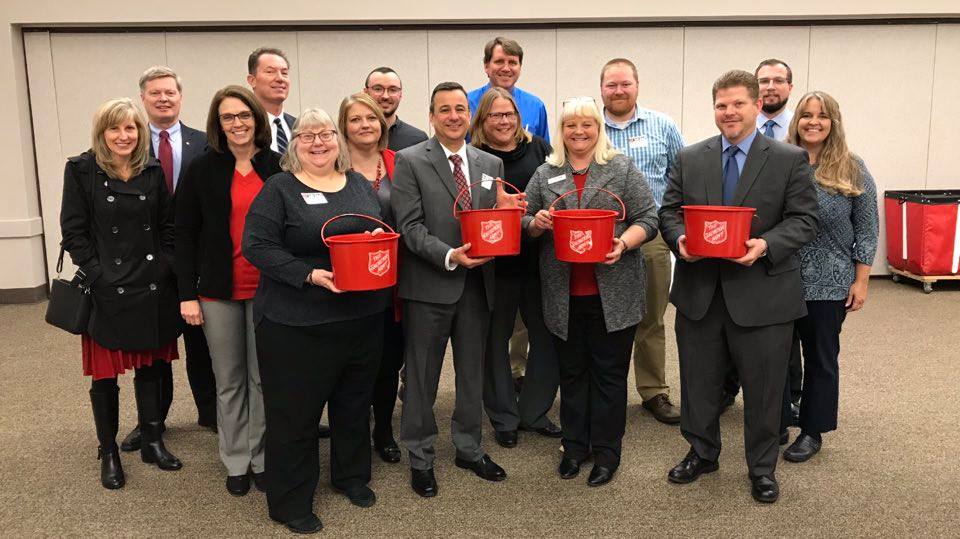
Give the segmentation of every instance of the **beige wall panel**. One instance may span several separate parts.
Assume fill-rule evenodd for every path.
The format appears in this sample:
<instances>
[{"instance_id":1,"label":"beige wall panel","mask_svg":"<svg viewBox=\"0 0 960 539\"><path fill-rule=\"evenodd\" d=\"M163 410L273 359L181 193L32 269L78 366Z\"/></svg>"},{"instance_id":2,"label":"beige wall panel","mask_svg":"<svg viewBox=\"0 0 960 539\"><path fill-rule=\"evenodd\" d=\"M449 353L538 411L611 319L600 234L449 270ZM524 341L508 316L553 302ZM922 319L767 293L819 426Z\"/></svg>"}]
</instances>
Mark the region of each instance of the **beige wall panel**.
<instances>
[{"instance_id":1,"label":"beige wall panel","mask_svg":"<svg viewBox=\"0 0 960 539\"><path fill-rule=\"evenodd\" d=\"M792 107L797 98L805 92L808 68L809 27L767 27L761 28L728 27L724 28L685 28L685 35L683 89L683 135L688 145L718 133L713 117L711 93L712 84L723 72L733 69L741 69L753 72L759 62L772 57L781 59L789 64L793 72L793 89L788 107Z\"/></svg>"},{"instance_id":2,"label":"beige wall panel","mask_svg":"<svg viewBox=\"0 0 960 539\"><path fill-rule=\"evenodd\" d=\"M182 118L185 123L201 130L205 127L210 100L216 91L229 84L239 84L249 88L246 80L248 55L257 48L266 46L279 48L285 52L291 64L291 82L289 95L284 107L286 111L295 114L300 110L300 75L296 32L205 32L191 33L167 32L166 37L166 61L170 67L177 71L184 83L184 99L182 107ZM141 71L150 65L143 64Z\"/></svg>"},{"instance_id":3,"label":"beige wall panel","mask_svg":"<svg viewBox=\"0 0 960 539\"><path fill-rule=\"evenodd\" d=\"M927 189L960 189L960 132L957 128L957 123L960 118L960 25L939 25L937 32L936 52L934 70L932 111L926 185Z\"/></svg>"},{"instance_id":4,"label":"beige wall panel","mask_svg":"<svg viewBox=\"0 0 960 539\"><path fill-rule=\"evenodd\" d=\"M601 106L599 76L603 65L612 58L621 57L627 58L637 65L639 78L639 102L641 106L662 112L672 117L681 126L683 74L683 28L637 28L633 29L562 29L557 31L557 107L568 97L585 95L594 96Z\"/></svg>"},{"instance_id":5,"label":"beige wall panel","mask_svg":"<svg viewBox=\"0 0 960 539\"><path fill-rule=\"evenodd\" d=\"M887 189L922 189L926 182L928 138L930 127L931 92L936 34L936 26L860 26L856 27L815 27L811 30L810 87L827 91L838 100L845 122L845 130L851 150L862 156L877 183L878 197ZM885 230L881 225L879 247L873 267L873 273L886 273ZM904 91L908 87L917 91Z\"/></svg>"},{"instance_id":6,"label":"beige wall panel","mask_svg":"<svg viewBox=\"0 0 960 539\"><path fill-rule=\"evenodd\" d=\"M404 121L425 130L428 124L427 109L430 88L428 88L428 51L427 30L401 31L307 31L298 33L299 47L299 66L303 107L322 107L336 120L340 102L344 97L363 89L365 77L373 69L380 66L388 66L396 70L403 82L403 97L398 114Z\"/></svg>"},{"instance_id":7,"label":"beige wall panel","mask_svg":"<svg viewBox=\"0 0 960 539\"><path fill-rule=\"evenodd\" d=\"M485 43L498 35L517 40L523 48L524 56L522 71L517 86L540 97L546 105L549 126L552 133L555 122L557 47L555 30L430 30L429 35L429 89L441 81L458 81L469 91L484 85L488 80L483 70L483 51Z\"/></svg>"},{"instance_id":8,"label":"beige wall panel","mask_svg":"<svg viewBox=\"0 0 960 539\"><path fill-rule=\"evenodd\" d=\"M89 148L91 120L98 106L107 99L119 97L129 97L138 101L138 78L146 66L165 62L163 33L123 33L119 34L51 34L52 54L61 132L62 158L75 155Z\"/></svg>"},{"instance_id":9,"label":"beige wall panel","mask_svg":"<svg viewBox=\"0 0 960 539\"><path fill-rule=\"evenodd\" d=\"M44 246L43 239L40 235L26 238L0 238L0 281L3 289L26 289L36 287L46 282L47 276L42 263Z\"/></svg>"}]
</instances>

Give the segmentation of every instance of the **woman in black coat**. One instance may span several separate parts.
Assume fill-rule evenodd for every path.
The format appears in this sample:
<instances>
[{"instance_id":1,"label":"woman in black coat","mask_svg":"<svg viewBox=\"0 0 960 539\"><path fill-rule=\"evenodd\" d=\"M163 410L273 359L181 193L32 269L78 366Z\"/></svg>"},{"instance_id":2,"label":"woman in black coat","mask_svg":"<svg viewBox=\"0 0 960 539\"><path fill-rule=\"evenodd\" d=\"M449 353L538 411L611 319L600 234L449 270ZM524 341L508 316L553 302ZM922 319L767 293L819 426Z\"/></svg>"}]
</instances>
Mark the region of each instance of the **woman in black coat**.
<instances>
[{"instance_id":1,"label":"woman in black coat","mask_svg":"<svg viewBox=\"0 0 960 539\"><path fill-rule=\"evenodd\" d=\"M118 430L119 391L115 378L127 369L134 369L137 410L142 433L141 459L165 470L181 469L182 463L163 446L161 423L160 362L178 358L176 340L182 328L177 312L177 296L172 272L174 235L172 205L159 164L149 156L150 135L144 118L130 99L114 99L103 104L94 117L92 149L69 159L65 169L61 215L62 247L69 253L85 285L91 286L93 305L89 325L82 339L83 374L93 376L90 394L100 451L102 485L110 490L123 487L125 479L115 438Z\"/></svg>"}]
</instances>

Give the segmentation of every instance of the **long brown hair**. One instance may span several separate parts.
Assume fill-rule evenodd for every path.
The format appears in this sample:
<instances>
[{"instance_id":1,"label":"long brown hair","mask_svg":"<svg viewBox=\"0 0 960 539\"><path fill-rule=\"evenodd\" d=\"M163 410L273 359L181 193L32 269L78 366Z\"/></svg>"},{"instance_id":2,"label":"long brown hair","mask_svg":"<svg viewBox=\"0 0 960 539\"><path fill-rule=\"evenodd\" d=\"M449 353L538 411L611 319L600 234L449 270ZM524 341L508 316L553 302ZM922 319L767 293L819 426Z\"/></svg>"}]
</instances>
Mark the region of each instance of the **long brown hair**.
<instances>
[{"instance_id":1,"label":"long brown hair","mask_svg":"<svg viewBox=\"0 0 960 539\"><path fill-rule=\"evenodd\" d=\"M146 166L149 160L149 147L151 139L148 127L142 112L136 107L131 99L127 98L111 99L102 104L94 115L92 131L92 142L91 146L97 165L110 176L118 179L122 176L119 164L115 162L114 155L107 145L105 139L104 134L107 129L119 125L128 120L133 120L137 128L138 139L129 161L131 177L138 175Z\"/></svg>"},{"instance_id":2,"label":"long brown hair","mask_svg":"<svg viewBox=\"0 0 960 539\"><path fill-rule=\"evenodd\" d=\"M804 95L799 101L788 129L788 141L792 144L802 147L798 125L807 103L814 99L819 102L823 111L830 119L830 131L823 143L823 147L819 155L815 176L817 183L828 192L837 193L850 197L858 196L863 192L862 181L862 174L857 157L848 150L838 102L831 95L821 91L811 91Z\"/></svg>"},{"instance_id":3,"label":"long brown hair","mask_svg":"<svg viewBox=\"0 0 960 539\"><path fill-rule=\"evenodd\" d=\"M513 138L517 144L532 140L531 134L524 129L522 119L516 103L510 92L502 88L491 86L480 99L469 130L469 135L471 139L471 144L476 147L489 146L489 143L483 129L483 125L486 120L495 101L498 98L507 100L512 106L517 118L517 128Z\"/></svg>"},{"instance_id":4,"label":"long brown hair","mask_svg":"<svg viewBox=\"0 0 960 539\"><path fill-rule=\"evenodd\" d=\"M219 153L224 153L229 150L225 133L221 124L219 114L219 107L224 99L230 97L238 99L250 109L254 117L254 144L257 149L270 148L272 141L272 134L267 115L264 109L253 93L246 88L238 85L229 85L218 91L213 97L209 108L206 129L208 144L213 150Z\"/></svg>"}]
</instances>

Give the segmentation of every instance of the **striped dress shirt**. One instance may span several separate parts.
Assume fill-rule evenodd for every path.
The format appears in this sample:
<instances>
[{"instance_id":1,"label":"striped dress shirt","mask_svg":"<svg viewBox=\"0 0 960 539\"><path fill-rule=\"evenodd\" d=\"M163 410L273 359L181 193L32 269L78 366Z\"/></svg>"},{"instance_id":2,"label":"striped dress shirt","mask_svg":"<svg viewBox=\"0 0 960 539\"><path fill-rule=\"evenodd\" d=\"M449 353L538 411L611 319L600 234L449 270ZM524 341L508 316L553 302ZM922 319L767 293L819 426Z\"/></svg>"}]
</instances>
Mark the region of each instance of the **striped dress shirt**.
<instances>
[{"instance_id":1,"label":"striped dress shirt","mask_svg":"<svg viewBox=\"0 0 960 539\"><path fill-rule=\"evenodd\" d=\"M604 112L606 134L613 146L632 159L649 184L656 206L660 207L666 187L666 174L680 149L685 145L676 123L667 115L637 106L634 118L624 125L611 121Z\"/></svg>"}]
</instances>

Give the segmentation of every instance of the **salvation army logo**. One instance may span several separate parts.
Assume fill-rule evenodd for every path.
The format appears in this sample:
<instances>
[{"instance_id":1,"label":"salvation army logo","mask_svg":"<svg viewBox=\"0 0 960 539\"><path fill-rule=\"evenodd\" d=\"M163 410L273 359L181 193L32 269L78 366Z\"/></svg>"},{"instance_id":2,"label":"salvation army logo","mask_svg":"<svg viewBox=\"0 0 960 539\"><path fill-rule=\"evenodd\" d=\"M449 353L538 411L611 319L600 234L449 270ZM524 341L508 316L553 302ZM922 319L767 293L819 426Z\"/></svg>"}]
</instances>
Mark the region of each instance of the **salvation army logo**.
<instances>
[{"instance_id":1,"label":"salvation army logo","mask_svg":"<svg viewBox=\"0 0 960 539\"><path fill-rule=\"evenodd\" d=\"M381 250L379 251L373 251L368 253L368 270L373 276L381 277L389 271L390 267L390 250Z\"/></svg>"},{"instance_id":2,"label":"salvation army logo","mask_svg":"<svg viewBox=\"0 0 960 539\"><path fill-rule=\"evenodd\" d=\"M705 221L704 224L703 239L708 243L716 245L724 243L727 239L727 221Z\"/></svg>"},{"instance_id":3,"label":"salvation army logo","mask_svg":"<svg viewBox=\"0 0 960 539\"><path fill-rule=\"evenodd\" d=\"M587 230L583 231L579 230L571 230L570 233L569 247L575 252L579 254L583 254L593 248L592 235L592 230Z\"/></svg>"},{"instance_id":4,"label":"salvation army logo","mask_svg":"<svg viewBox=\"0 0 960 539\"><path fill-rule=\"evenodd\" d=\"M501 220L492 220L490 221L481 221L481 239L487 243L493 244L498 242L503 239L503 228Z\"/></svg>"}]
</instances>

